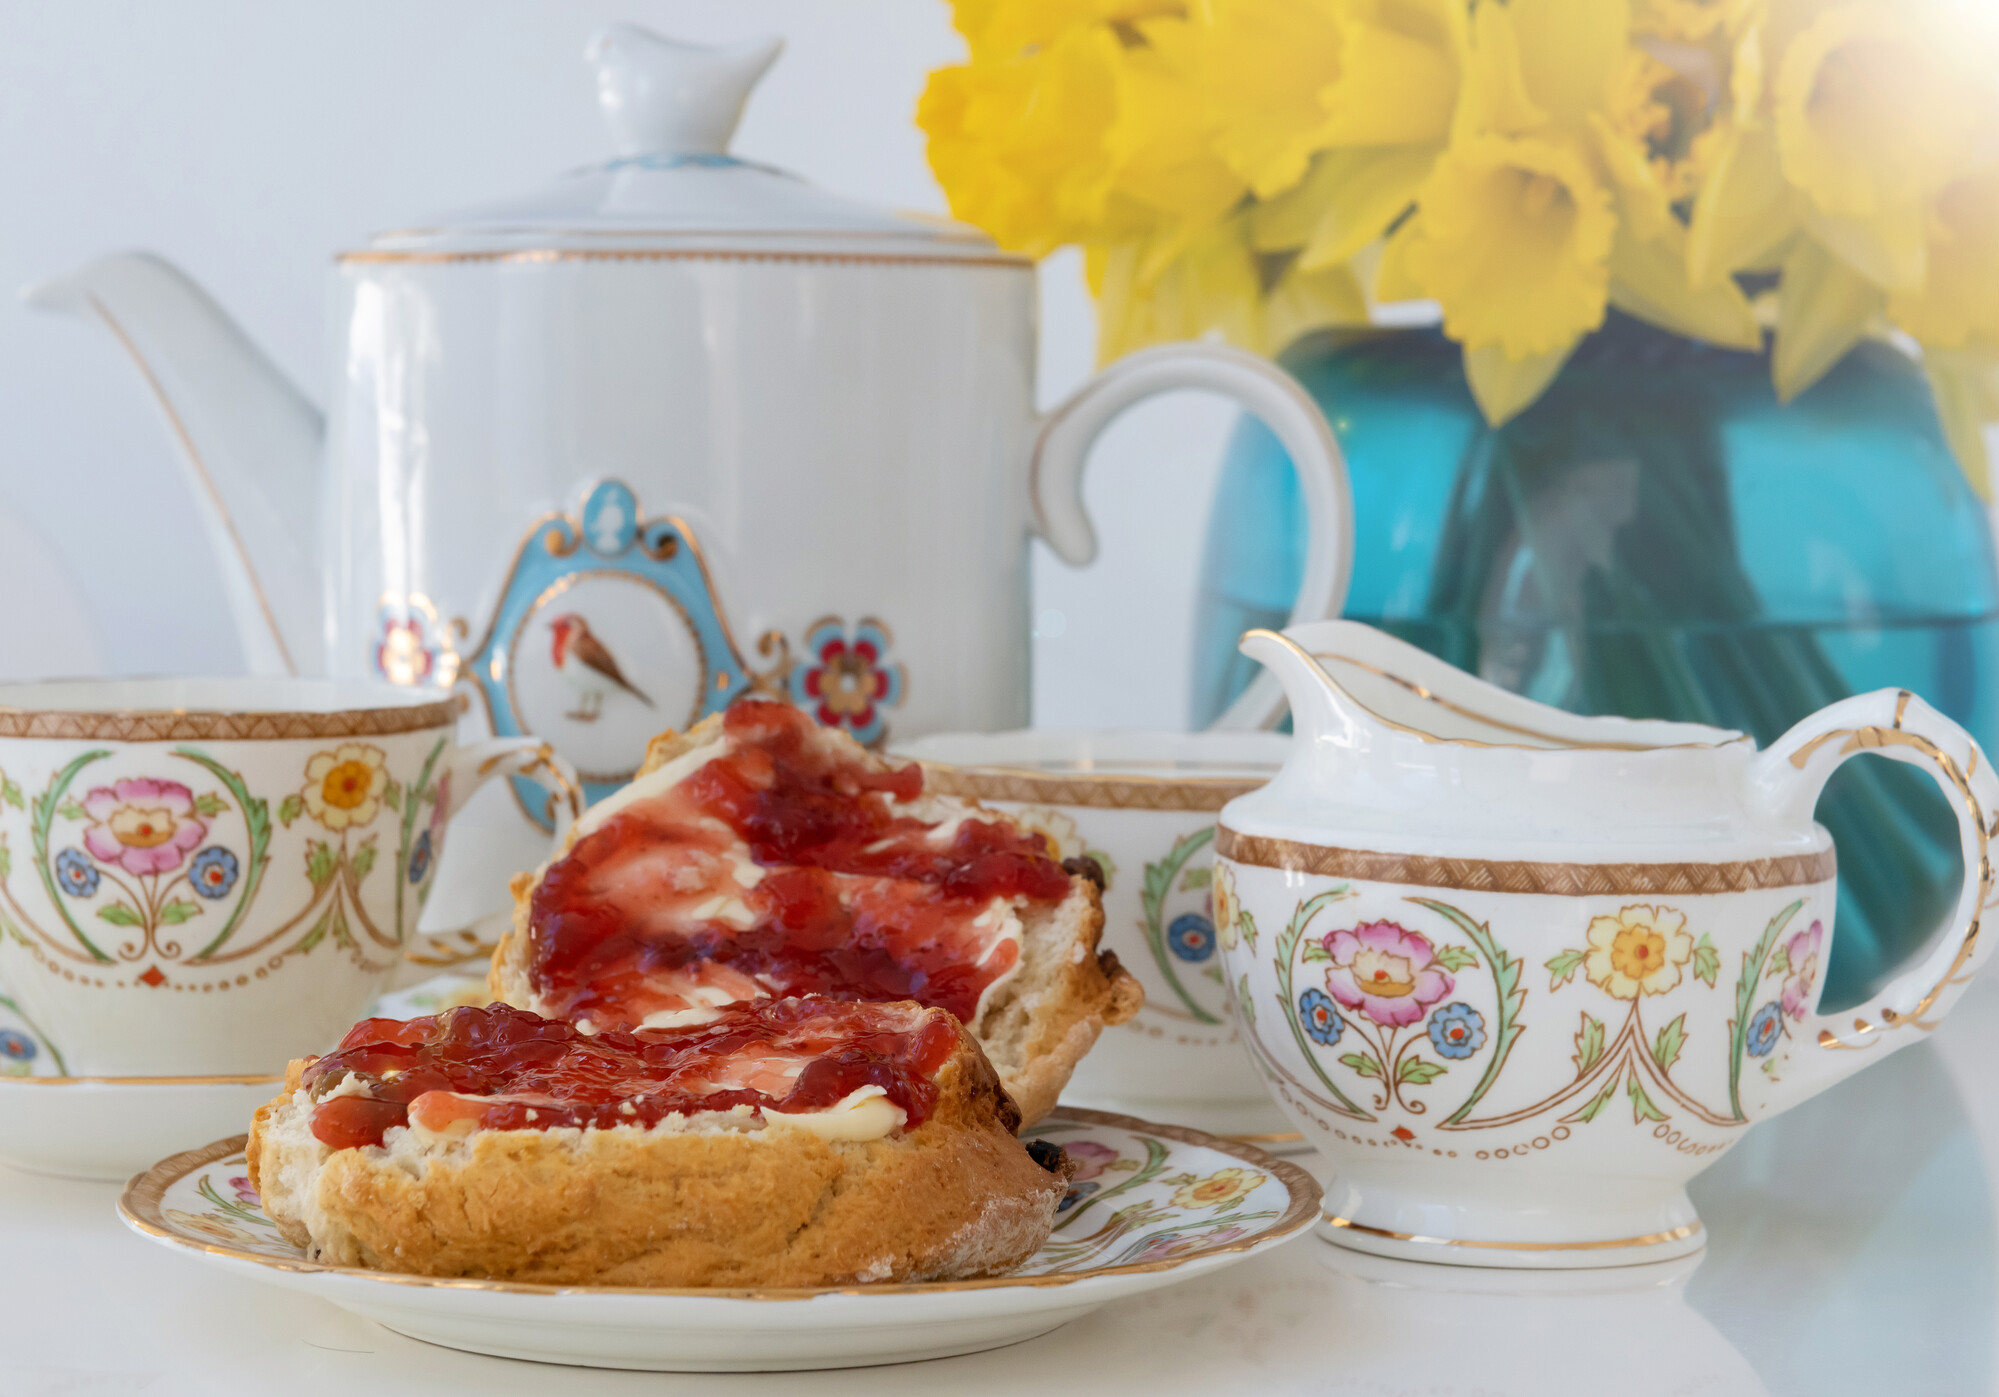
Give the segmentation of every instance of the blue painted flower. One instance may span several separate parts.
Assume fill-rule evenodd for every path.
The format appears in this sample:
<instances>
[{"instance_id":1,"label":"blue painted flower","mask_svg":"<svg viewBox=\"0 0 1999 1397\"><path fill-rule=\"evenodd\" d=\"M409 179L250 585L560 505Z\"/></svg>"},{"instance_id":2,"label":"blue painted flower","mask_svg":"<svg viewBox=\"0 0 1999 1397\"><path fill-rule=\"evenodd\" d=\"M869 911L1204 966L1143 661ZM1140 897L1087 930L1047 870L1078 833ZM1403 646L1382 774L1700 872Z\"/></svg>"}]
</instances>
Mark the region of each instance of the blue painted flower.
<instances>
[{"instance_id":1,"label":"blue painted flower","mask_svg":"<svg viewBox=\"0 0 1999 1397\"><path fill-rule=\"evenodd\" d=\"M199 851L190 864L189 881L196 894L211 900L220 899L228 894L236 884L239 874L239 864L235 855L229 850L216 846L210 846Z\"/></svg>"},{"instance_id":2,"label":"blue painted flower","mask_svg":"<svg viewBox=\"0 0 1999 1397\"><path fill-rule=\"evenodd\" d=\"M1465 1059L1470 1057L1487 1041L1483 1017L1470 1006L1459 1001L1439 1008L1431 1018L1427 1030L1434 1047L1441 1056L1453 1059Z\"/></svg>"},{"instance_id":3,"label":"blue painted flower","mask_svg":"<svg viewBox=\"0 0 1999 1397\"><path fill-rule=\"evenodd\" d=\"M1212 957L1216 944L1215 928L1209 918L1199 913L1189 912L1173 920L1168 929L1167 942L1176 958L1191 962L1202 962Z\"/></svg>"},{"instance_id":4,"label":"blue painted flower","mask_svg":"<svg viewBox=\"0 0 1999 1397\"><path fill-rule=\"evenodd\" d=\"M1307 1034L1317 1043L1328 1046L1336 1044L1344 1032L1345 1024L1331 997L1321 989L1313 988L1305 991L1300 1000L1300 1012Z\"/></svg>"},{"instance_id":5,"label":"blue painted flower","mask_svg":"<svg viewBox=\"0 0 1999 1397\"><path fill-rule=\"evenodd\" d=\"M1756 1011L1749 1025L1747 1051L1750 1056L1760 1057L1768 1055L1774 1047L1781 1032L1781 1008L1774 1000Z\"/></svg>"},{"instance_id":6,"label":"blue painted flower","mask_svg":"<svg viewBox=\"0 0 1999 1397\"><path fill-rule=\"evenodd\" d=\"M19 1062L29 1062L38 1055L39 1047L33 1039L19 1031L8 1029L0 1029L0 1056Z\"/></svg>"},{"instance_id":7,"label":"blue painted flower","mask_svg":"<svg viewBox=\"0 0 1999 1397\"><path fill-rule=\"evenodd\" d=\"M1097 1182L1083 1182L1072 1185L1058 1205L1057 1212L1061 1213L1070 1210L1082 1200L1098 1190L1100 1186Z\"/></svg>"},{"instance_id":8,"label":"blue painted flower","mask_svg":"<svg viewBox=\"0 0 1999 1397\"><path fill-rule=\"evenodd\" d=\"M57 876L64 890L73 897L90 897L98 889L101 879L99 871L80 850L72 848L59 853L55 862Z\"/></svg>"},{"instance_id":9,"label":"blue painted flower","mask_svg":"<svg viewBox=\"0 0 1999 1397\"><path fill-rule=\"evenodd\" d=\"M411 884L421 883L430 870L433 854L432 831L427 827L419 836L410 857L407 875Z\"/></svg>"}]
</instances>

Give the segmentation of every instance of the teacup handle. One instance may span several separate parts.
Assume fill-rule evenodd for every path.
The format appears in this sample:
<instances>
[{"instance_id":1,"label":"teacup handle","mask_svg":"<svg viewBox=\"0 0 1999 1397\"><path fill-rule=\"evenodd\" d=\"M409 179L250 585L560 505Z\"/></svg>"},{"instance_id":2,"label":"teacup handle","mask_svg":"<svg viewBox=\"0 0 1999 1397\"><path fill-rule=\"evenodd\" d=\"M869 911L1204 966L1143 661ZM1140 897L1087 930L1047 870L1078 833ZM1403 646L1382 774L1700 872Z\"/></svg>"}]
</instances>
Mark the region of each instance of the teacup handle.
<instances>
[{"instance_id":1,"label":"teacup handle","mask_svg":"<svg viewBox=\"0 0 1999 1397\"><path fill-rule=\"evenodd\" d=\"M439 783L445 794L443 819L447 826L481 787L498 778L520 776L538 783L547 793L546 814L554 826L550 853L560 851L586 804L581 780L574 768L547 743L532 737L494 738L457 749ZM461 964L489 954L510 922L510 914L498 913L478 918L471 926L450 934L420 934L404 956L414 964L434 968Z\"/></svg>"},{"instance_id":2,"label":"teacup handle","mask_svg":"<svg viewBox=\"0 0 1999 1397\"><path fill-rule=\"evenodd\" d=\"M1338 616L1345 601L1354 556L1354 526L1350 490L1343 455L1322 411L1295 379L1267 360L1235 348L1205 342L1158 346L1127 356L1104 369L1041 421L1030 460L1030 499L1035 529L1064 561L1079 568L1093 561L1098 545L1080 494L1081 474L1092 444L1113 419L1142 398L1177 389L1205 389L1234 398L1268 426L1295 464L1307 513L1307 546L1304 577L1287 626ZM1284 712L1284 695L1274 678L1265 672L1210 725L1217 730L1274 727Z\"/></svg>"},{"instance_id":3,"label":"teacup handle","mask_svg":"<svg viewBox=\"0 0 1999 1397\"><path fill-rule=\"evenodd\" d=\"M1976 741L1964 729L1906 690L1882 690L1838 702L1797 724L1758 759L1752 777L1759 810L1791 824L1808 822L1827 779L1850 757L1870 753L1927 769L1958 816L1966 877L1952 917L1940 940L1899 973L1864 1008L1835 1016L1817 1013L1817 992L1802 1025L1805 1050L1797 1054L1778 1085L1777 1104L1785 1107L1918 1037L1907 1030L1936 1028L1991 950L1991 938L1981 937L1982 916L1994 901L1994 872L1987 845L1999 828L1999 783ZM1830 942L1820 947L1821 967L1830 951Z\"/></svg>"}]
</instances>

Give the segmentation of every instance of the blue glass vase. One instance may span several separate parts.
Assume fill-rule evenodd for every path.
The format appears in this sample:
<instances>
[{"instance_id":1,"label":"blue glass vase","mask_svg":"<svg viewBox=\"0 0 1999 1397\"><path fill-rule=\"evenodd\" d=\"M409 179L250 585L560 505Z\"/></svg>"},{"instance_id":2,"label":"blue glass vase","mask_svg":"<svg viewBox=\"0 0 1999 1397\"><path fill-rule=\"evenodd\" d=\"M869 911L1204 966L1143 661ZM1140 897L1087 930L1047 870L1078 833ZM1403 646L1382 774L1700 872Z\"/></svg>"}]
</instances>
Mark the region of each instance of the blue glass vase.
<instances>
[{"instance_id":1,"label":"blue glass vase","mask_svg":"<svg viewBox=\"0 0 1999 1397\"><path fill-rule=\"evenodd\" d=\"M1921 370L1892 346L1866 342L1789 406L1774 400L1767 357L1698 344L1613 313L1534 406L1496 431L1483 422L1462 375L1459 350L1434 330L1377 331L1304 340L1283 359L1325 410L1348 457L1357 523L1356 567L1345 611L1517 692L1581 713L1684 719L1746 730L1766 744L1803 716L1847 695L1889 686L1913 689L1999 752L1999 582L1988 515L1947 450ZM1952 816L1924 773L1877 759L1847 764L1829 786L1817 813L1837 841L1841 874L1837 946L1827 970L1824 1008L1834 1012L1863 1002L1945 917L1960 890L1961 865ZM1281 446L1257 421L1244 418L1231 440L1211 514L1196 613L1193 707L1197 724L1215 716L1252 676L1234 643L1245 627L1282 625L1301 577L1305 533L1295 478Z\"/></svg>"}]
</instances>

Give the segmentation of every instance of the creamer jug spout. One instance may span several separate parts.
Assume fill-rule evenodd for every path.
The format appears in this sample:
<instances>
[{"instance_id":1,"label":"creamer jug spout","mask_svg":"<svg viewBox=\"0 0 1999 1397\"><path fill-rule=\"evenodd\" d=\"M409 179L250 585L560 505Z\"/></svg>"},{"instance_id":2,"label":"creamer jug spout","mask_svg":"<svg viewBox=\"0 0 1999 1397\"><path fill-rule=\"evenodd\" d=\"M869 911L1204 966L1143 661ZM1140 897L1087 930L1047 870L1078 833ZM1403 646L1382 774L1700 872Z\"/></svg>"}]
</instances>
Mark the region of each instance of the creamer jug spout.
<instances>
[{"instance_id":1,"label":"creamer jug spout","mask_svg":"<svg viewBox=\"0 0 1999 1397\"><path fill-rule=\"evenodd\" d=\"M1239 643L1240 652L1269 669L1281 686L1290 707L1294 732L1316 747L1354 750L1366 745L1366 736L1378 726L1372 715L1344 691L1308 649L1288 635L1265 629L1247 631Z\"/></svg>"},{"instance_id":2,"label":"creamer jug spout","mask_svg":"<svg viewBox=\"0 0 1999 1397\"><path fill-rule=\"evenodd\" d=\"M258 675L321 674L325 626L317 523L323 416L202 288L163 259L140 252L103 257L67 275L25 288L21 298L33 308L73 313L103 325L131 360L166 420L221 567L248 671Z\"/></svg>"}]
</instances>

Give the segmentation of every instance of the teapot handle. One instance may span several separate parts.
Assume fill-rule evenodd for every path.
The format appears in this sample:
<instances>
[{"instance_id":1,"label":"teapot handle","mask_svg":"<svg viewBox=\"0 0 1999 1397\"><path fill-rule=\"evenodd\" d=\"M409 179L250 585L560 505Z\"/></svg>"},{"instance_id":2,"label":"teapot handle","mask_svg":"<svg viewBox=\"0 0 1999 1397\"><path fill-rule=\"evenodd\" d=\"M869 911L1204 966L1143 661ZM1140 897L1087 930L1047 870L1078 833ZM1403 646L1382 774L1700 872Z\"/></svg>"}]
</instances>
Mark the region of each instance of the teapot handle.
<instances>
[{"instance_id":1,"label":"teapot handle","mask_svg":"<svg viewBox=\"0 0 1999 1397\"><path fill-rule=\"evenodd\" d=\"M1937 1026L1991 950L1991 938L1980 937L1983 914L1993 905L1995 880L1988 845L1999 829L1999 782L1975 740L1964 729L1906 690L1882 690L1841 701L1798 723L1757 760L1751 779L1757 811L1792 826L1808 822L1824 785L1836 769L1853 756L1869 753L1928 769L1958 816L1966 877L1954 911L1941 936L1858 1010L1832 1015L1817 1012L1817 992L1799 1024L1802 1046L1779 1083L1773 1106L1785 1107L1916 1038L1908 1029L1928 1031ZM1820 946L1821 967L1831 947Z\"/></svg>"},{"instance_id":2,"label":"teapot handle","mask_svg":"<svg viewBox=\"0 0 1999 1397\"><path fill-rule=\"evenodd\" d=\"M1081 473L1091 445L1112 420L1141 398L1176 389L1205 389L1233 398L1265 422L1295 463L1307 512L1306 564L1303 580L1287 626L1338 616L1346 596L1354 551L1353 510L1343 454L1321 410L1295 379L1267 360L1235 348L1205 342L1157 346L1121 359L1098 374L1040 422L1030 461L1030 499L1034 529L1072 567L1093 561L1098 545L1080 495ZM1282 690L1266 671L1211 726L1218 729L1273 727L1284 712Z\"/></svg>"}]
</instances>

